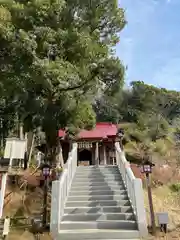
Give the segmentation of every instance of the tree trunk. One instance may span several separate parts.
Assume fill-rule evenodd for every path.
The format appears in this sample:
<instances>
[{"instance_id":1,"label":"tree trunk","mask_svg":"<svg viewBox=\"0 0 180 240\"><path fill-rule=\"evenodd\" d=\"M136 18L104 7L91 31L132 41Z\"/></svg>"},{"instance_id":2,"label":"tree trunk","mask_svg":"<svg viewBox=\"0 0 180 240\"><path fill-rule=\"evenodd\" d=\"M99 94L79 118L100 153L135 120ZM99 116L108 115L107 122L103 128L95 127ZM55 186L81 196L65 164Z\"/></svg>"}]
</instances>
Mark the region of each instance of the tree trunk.
<instances>
[{"instance_id":1,"label":"tree trunk","mask_svg":"<svg viewBox=\"0 0 180 240\"><path fill-rule=\"evenodd\" d=\"M64 163L62 151L62 147L60 143L59 139L56 131L53 135L52 130L50 134L46 133L47 152L48 158L49 158L52 165L58 168L63 167L64 165Z\"/></svg>"}]
</instances>

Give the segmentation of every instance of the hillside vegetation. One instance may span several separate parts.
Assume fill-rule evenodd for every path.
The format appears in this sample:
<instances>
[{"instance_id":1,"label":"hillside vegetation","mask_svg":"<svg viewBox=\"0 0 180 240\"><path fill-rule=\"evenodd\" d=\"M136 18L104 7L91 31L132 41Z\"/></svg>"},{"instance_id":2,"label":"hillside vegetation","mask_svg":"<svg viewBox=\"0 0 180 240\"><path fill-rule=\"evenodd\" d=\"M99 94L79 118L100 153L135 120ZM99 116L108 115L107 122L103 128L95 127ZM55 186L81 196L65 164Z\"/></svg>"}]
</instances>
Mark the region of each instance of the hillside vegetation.
<instances>
[{"instance_id":1,"label":"hillside vegetation","mask_svg":"<svg viewBox=\"0 0 180 240\"><path fill-rule=\"evenodd\" d=\"M110 121L115 123L119 122L119 126L125 129L125 135L124 142L128 158L132 161L137 162L141 160L145 152L154 156L154 159L164 159L164 162L174 162L174 160L179 161L178 146L179 148L180 118L180 92L171 91L161 88L157 88L140 81L130 83L131 87L128 89L121 90L121 92L112 96L104 95L95 106L95 109L98 121Z\"/></svg>"},{"instance_id":2,"label":"hillside vegetation","mask_svg":"<svg viewBox=\"0 0 180 240\"><path fill-rule=\"evenodd\" d=\"M3 155L4 146L6 137L19 137L21 128L24 132L30 132L35 134L39 143L40 136L45 136L46 154L46 159L53 163L58 163L56 156L60 151L61 147L58 140L58 130L64 128L70 140L80 129L91 129L97 121L118 123L125 131L124 144L128 160L137 163L141 162L144 154L148 154L156 164L169 163L172 167L171 176L165 172L166 179L170 179L177 174L177 167L180 161L179 149L180 123L180 93L150 86L140 81L132 82L129 88L124 89L124 82L125 68L119 58L116 57L114 49L120 38L120 34L127 23L124 10L118 4L116 0L94 0L90 1L78 0L41 0L1 0L0 9L0 140L1 148L0 155ZM18 209L21 205L21 194L16 194L18 205ZM157 172L158 179L162 173ZM180 192L177 188L176 194ZM14 239L18 238L16 233ZM10 209L6 209L8 213Z\"/></svg>"},{"instance_id":3,"label":"hillside vegetation","mask_svg":"<svg viewBox=\"0 0 180 240\"><path fill-rule=\"evenodd\" d=\"M57 134L58 129L65 128L70 137L82 128L91 129L97 121L108 121L116 123L127 122L125 141L130 158L136 151L139 157L144 150L164 156L177 143L180 126L179 108L180 104L180 93L147 85L140 81L132 82L130 88L124 89L124 80L125 68L121 62L115 55L114 49L120 38L120 33L127 24L124 10L117 5L117 1L100 0L87 2L81 1L57 1L53 0L39 1L7 0L9 1L1 1L0 12L0 44L1 48L0 67L0 130L1 146L3 150L5 138L9 136L19 136L19 130L22 126L25 132L32 131L38 135L43 132L46 140L47 156L51 161L55 161L59 148Z\"/></svg>"}]
</instances>

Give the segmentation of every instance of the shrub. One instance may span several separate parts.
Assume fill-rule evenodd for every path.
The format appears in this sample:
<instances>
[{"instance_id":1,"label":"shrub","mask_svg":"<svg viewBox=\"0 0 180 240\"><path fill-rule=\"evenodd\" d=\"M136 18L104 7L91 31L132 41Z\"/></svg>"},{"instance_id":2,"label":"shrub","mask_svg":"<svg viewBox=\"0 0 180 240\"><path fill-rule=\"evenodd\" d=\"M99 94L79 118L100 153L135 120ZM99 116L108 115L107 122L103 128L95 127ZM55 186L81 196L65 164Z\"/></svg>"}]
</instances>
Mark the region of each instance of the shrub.
<instances>
[{"instance_id":1,"label":"shrub","mask_svg":"<svg viewBox=\"0 0 180 240\"><path fill-rule=\"evenodd\" d=\"M177 184L171 184L170 187L171 191L175 192L179 192L180 190L180 183L175 183Z\"/></svg>"},{"instance_id":2,"label":"shrub","mask_svg":"<svg viewBox=\"0 0 180 240\"><path fill-rule=\"evenodd\" d=\"M2 149L0 149L0 157L3 157L4 155L4 150Z\"/></svg>"},{"instance_id":3,"label":"shrub","mask_svg":"<svg viewBox=\"0 0 180 240\"><path fill-rule=\"evenodd\" d=\"M155 151L161 155L162 155L162 156L166 154L167 150L167 146L165 140L163 139L158 139L155 144Z\"/></svg>"}]
</instances>

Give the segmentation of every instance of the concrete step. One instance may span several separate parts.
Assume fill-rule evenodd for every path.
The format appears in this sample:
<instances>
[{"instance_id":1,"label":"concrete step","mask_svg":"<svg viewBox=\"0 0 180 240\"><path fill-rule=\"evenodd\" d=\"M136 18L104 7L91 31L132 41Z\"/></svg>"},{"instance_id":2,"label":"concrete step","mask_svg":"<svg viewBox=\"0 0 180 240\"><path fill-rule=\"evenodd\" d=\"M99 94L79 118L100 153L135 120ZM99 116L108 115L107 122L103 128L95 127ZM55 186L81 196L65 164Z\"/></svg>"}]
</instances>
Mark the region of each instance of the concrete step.
<instances>
[{"instance_id":1,"label":"concrete step","mask_svg":"<svg viewBox=\"0 0 180 240\"><path fill-rule=\"evenodd\" d=\"M121 177L120 176L116 178L112 175L111 177L107 177L103 178L103 177L90 178L86 177L82 178L76 178L76 176L73 180L73 181L78 182L83 182L81 181L90 182L107 182L111 181L114 182L112 181L117 182L121 182L123 181Z\"/></svg>"},{"instance_id":2,"label":"concrete step","mask_svg":"<svg viewBox=\"0 0 180 240\"><path fill-rule=\"evenodd\" d=\"M120 170L116 171L113 170L113 172L111 171L104 171L100 170L102 171L93 171L87 172L89 171L79 172L77 170L76 175L79 176L95 176L99 175L103 176L110 175L118 175L116 176L120 175L121 176L120 172L118 171Z\"/></svg>"},{"instance_id":3,"label":"concrete step","mask_svg":"<svg viewBox=\"0 0 180 240\"><path fill-rule=\"evenodd\" d=\"M132 240L136 240L140 239L139 236L139 232L136 230L114 230L106 229L102 230L98 229L92 229L88 230L61 230L59 235L59 239L64 240L97 240L101 239L106 240L111 240L119 239L127 240L125 239Z\"/></svg>"},{"instance_id":4,"label":"concrete step","mask_svg":"<svg viewBox=\"0 0 180 240\"><path fill-rule=\"evenodd\" d=\"M118 166L116 165L92 165L88 166L79 166L76 168L81 169L81 168L84 169L107 169L118 168Z\"/></svg>"},{"instance_id":5,"label":"concrete step","mask_svg":"<svg viewBox=\"0 0 180 240\"><path fill-rule=\"evenodd\" d=\"M73 181L72 187L77 187L81 188L81 186L103 186L101 187L108 186L116 186L123 185L123 182L119 181L120 182L114 181L105 181L107 182L102 181L96 182L98 181L90 181L92 182L88 181L85 181L81 182Z\"/></svg>"},{"instance_id":6,"label":"concrete step","mask_svg":"<svg viewBox=\"0 0 180 240\"><path fill-rule=\"evenodd\" d=\"M120 201L114 200L108 200L104 201L106 200L92 201L69 201L69 198L67 202L66 201L66 206L64 207L72 207L76 208L83 207L100 207L100 206L102 207L107 206L111 207L122 206L130 206L130 204L129 200L118 200Z\"/></svg>"},{"instance_id":7,"label":"concrete step","mask_svg":"<svg viewBox=\"0 0 180 240\"><path fill-rule=\"evenodd\" d=\"M81 165L79 166L78 167L78 168L87 169L109 169L112 168L110 169L115 168L119 167L116 165L95 165L85 166Z\"/></svg>"},{"instance_id":8,"label":"concrete step","mask_svg":"<svg viewBox=\"0 0 180 240\"><path fill-rule=\"evenodd\" d=\"M104 174L102 175L106 174L104 175L109 174L120 174L119 170L118 169L114 169L106 170L108 169L104 170L102 169L100 170L86 170L80 171L79 169L76 173L76 174L81 175L86 175L84 174L90 175Z\"/></svg>"},{"instance_id":9,"label":"concrete step","mask_svg":"<svg viewBox=\"0 0 180 240\"><path fill-rule=\"evenodd\" d=\"M82 173L85 172L83 173L87 172L85 173L90 172L100 172L98 173L103 172L119 172L119 171L118 167L111 168L113 167L107 168L99 167L95 168L89 167L88 168L84 167L78 167L77 169L77 173L82 172Z\"/></svg>"},{"instance_id":10,"label":"concrete step","mask_svg":"<svg viewBox=\"0 0 180 240\"><path fill-rule=\"evenodd\" d=\"M88 222L78 221L80 222L66 221L62 221L60 224L60 229L63 230L87 229L121 229L132 230L136 230L137 228L137 224L135 221L123 220L112 221L108 220L107 221L103 221L95 220L97 221Z\"/></svg>"},{"instance_id":11,"label":"concrete step","mask_svg":"<svg viewBox=\"0 0 180 240\"><path fill-rule=\"evenodd\" d=\"M105 207L81 207L77 208L71 207L66 207L64 210L64 214L75 214L92 213L100 213L98 212L105 213L132 213L132 209L131 206L113 206L109 207L107 206Z\"/></svg>"},{"instance_id":12,"label":"concrete step","mask_svg":"<svg viewBox=\"0 0 180 240\"><path fill-rule=\"evenodd\" d=\"M109 175L114 175L112 174L116 175L120 175L120 174L119 170L112 170L114 171L108 170L106 170L102 171L104 170L97 171L99 170L96 170L92 171L77 171L76 174L78 176L95 176L99 174L104 176Z\"/></svg>"},{"instance_id":13,"label":"concrete step","mask_svg":"<svg viewBox=\"0 0 180 240\"><path fill-rule=\"evenodd\" d=\"M62 221L74 221L78 222L79 221L93 221L116 220L128 220L132 221L135 220L133 213L105 213L107 214L101 213L95 213L97 214L91 213L88 213L84 214L64 214Z\"/></svg>"},{"instance_id":14,"label":"concrete step","mask_svg":"<svg viewBox=\"0 0 180 240\"><path fill-rule=\"evenodd\" d=\"M119 175L114 176L116 175L101 176L99 175L95 177L91 177L85 176L84 177L74 176L76 177L72 180L77 181L92 181L90 182L94 181L98 181L96 182L101 181L122 181L122 177Z\"/></svg>"},{"instance_id":15,"label":"concrete step","mask_svg":"<svg viewBox=\"0 0 180 240\"><path fill-rule=\"evenodd\" d=\"M5 219L1 218L0 221L0 233L2 233L4 228L4 223Z\"/></svg>"},{"instance_id":16,"label":"concrete step","mask_svg":"<svg viewBox=\"0 0 180 240\"><path fill-rule=\"evenodd\" d=\"M105 191L112 191L125 190L125 188L123 184L119 185L110 185L112 186L104 185L96 186L84 185L84 186L82 185L81 187L77 186L73 186L71 187L71 191L78 191L80 189L82 191L102 191L100 190Z\"/></svg>"},{"instance_id":17,"label":"concrete step","mask_svg":"<svg viewBox=\"0 0 180 240\"><path fill-rule=\"evenodd\" d=\"M90 191L92 190L82 191L83 190L79 191L78 190L76 191L72 190L74 191L70 191L69 196L88 196L86 195L90 196L103 195L101 196L106 195L119 195L123 194L121 195L127 194L127 191L125 190L114 190L116 191L110 190L94 190Z\"/></svg>"},{"instance_id":18,"label":"concrete step","mask_svg":"<svg viewBox=\"0 0 180 240\"><path fill-rule=\"evenodd\" d=\"M82 171L77 171L76 174L82 176L86 175L87 176L102 175L115 175L113 174L117 175L121 175L120 174L119 170L112 170L114 171L108 170L103 170L97 171L99 170L96 170L92 171L86 171L80 172Z\"/></svg>"},{"instance_id":19,"label":"concrete step","mask_svg":"<svg viewBox=\"0 0 180 240\"><path fill-rule=\"evenodd\" d=\"M103 167L99 168L80 168L78 167L76 172L78 173L82 172L80 173L93 173L100 172L98 173L103 172L119 172L119 170L116 166L116 168L101 168Z\"/></svg>"},{"instance_id":20,"label":"concrete step","mask_svg":"<svg viewBox=\"0 0 180 240\"><path fill-rule=\"evenodd\" d=\"M102 178L90 178L92 179L84 178L78 179L80 178L76 179L73 179L73 184L75 183L79 184L80 183L88 183L86 184L91 183L97 183L95 182L99 183L98 182L106 184L110 183L115 184L115 183L118 184L123 184L123 183L122 179L104 178L106 179Z\"/></svg>"},{"instance_id":21,"label":"concrete step","mask_svg":"<svg viewBox=\"0 0 180 240\"><path fill-rule=\"evenodd\" d=\"M92 201L107 200L128 200L128 198L127 194L123 195L122 194L120 195L95 195L89 196L91 195L87 195L81 196L83 195L77 195L76 193L76 196L70 196L68 197L68 201Z\"/></svg>"}]
</instances>

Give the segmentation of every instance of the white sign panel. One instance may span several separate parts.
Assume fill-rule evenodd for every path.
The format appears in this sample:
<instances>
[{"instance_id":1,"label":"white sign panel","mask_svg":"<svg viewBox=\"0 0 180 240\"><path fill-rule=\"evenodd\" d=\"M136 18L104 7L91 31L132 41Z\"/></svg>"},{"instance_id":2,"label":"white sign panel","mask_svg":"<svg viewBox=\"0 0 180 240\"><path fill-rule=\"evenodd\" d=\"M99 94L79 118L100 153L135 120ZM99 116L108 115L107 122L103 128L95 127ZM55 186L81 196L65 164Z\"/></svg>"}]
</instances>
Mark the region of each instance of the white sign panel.
<instances>
[{"instance_id":1,"label":"white sign panel","mask_svg":"<svg viewBox=\"0 0 180 240\"><path fill-rule=\"evenodd\" d=\"M168 214L167 212L163 212L161 213L157 213L157 216L158 222L160 225L163 224L168 224L169 221Z\"/></svg>"},{"instance_id":2,"label":"white sign panel","mask_svg":"<svg viewBox=\"0 0 180 240\"><path fill-rule=\"evenodd\" d=\"M26 140L22 140L14 138L10 138L6 140L5 152L4 153L4 158L19 159L24 159L24 155L26 150Z\"/></svg>"},{"instance_id":3,"label":"white sign panel","mask_svg":"<svg viewBox=\"0 0 180 240\"><path fill-rule=\"evenodd\" d=\"M3 235L6 236L8 235L10 228L10 219L8 218L6 218L4 222Z\"/></svg>"},{"instance_id":4,"label":"white sign panel","mask_svg":"<svg viewBox=\"0 0 180 240\"><path fill-rule=\"evenodd\" d=\"M92 148L92 143L90 142L79 142L78 144L78 148L83 149L88 149Z\"/></svg>"},{"instance_id":5,"label":"white sign panel","mask_svg":"<svg viewBox=\"0 0 180 240\"><path fill-rule=\"evenodd\" d=\"M4 154L4 158L10 158L11 156L11 154L12 142L8 141L6 141L5 149Z\"/></svg>"}]
</instances>

